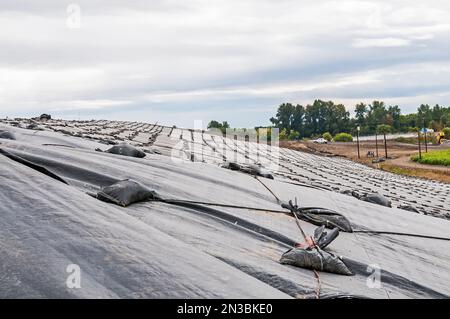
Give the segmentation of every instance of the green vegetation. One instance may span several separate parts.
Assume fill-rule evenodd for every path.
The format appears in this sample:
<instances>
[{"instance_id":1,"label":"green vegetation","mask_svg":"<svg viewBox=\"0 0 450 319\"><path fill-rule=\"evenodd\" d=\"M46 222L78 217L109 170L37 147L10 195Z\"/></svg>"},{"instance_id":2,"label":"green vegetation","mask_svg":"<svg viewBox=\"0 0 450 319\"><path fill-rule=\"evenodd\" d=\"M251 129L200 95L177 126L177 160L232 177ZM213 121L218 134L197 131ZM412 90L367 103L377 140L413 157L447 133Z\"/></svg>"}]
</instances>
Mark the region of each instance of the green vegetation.
<instances>
[{"instance_id":1,"label":"green vegetation","mask_svg":"<svg viewBox=\"0 0 450 319\"><path fill-rule=\"evenodd\" d=\"M321 136L326 140L330 142L332 139L332 135L328 132L325 133Z\"/></svg>"},{"instance_id":2,"label":"green vegetation","mask_svg":"<svg viewBox=\"0 0 450 319\"><path fill-rule=\"evenodd\" d=\"M285 129L288 137L292 129L299 133L298 138L320 136L326 132L335 135L341 132L349 133L355 136L357 125L361 128L360 135L372 135L376 132L383 133L379 130L381 125L386 125L380 129L385 130L389 126L389 132L393 133L416 132L424 126L424 121L426 127L439 131L450 124L450 107L444 107L437 105L432 107L427 104L423 104L418 108L417 113L402 115L399 105L387 106L383 101L374 101L370 104L359 103L355 106L353 119L343 104L336 104L331 101L316 100L312 103L305 106L301 105L294 105L290 103L284 103L279 106L276 115L270 119L271 123L280 130ZM450 138L450 129L448 133Z\"/></svg>"},{"instance_id":3,"label":"green vegetation","mask_svg":"<svg viewBox=\"0 0 450 319\"><path fill-rule=\"evenodd\" d=\"M286 129L283 129L279 134L279 140L287 140L288 138L288 134Z\"/></svg>"},{"instance_id":4,"label":"green vegetation","mask_svg":"<svg viewBox=\"0 0 450 319\"><path fill-rule=\"evenodd\" d=\"M207 127L208 129L213 128L215 128L221 130L223 134L224 133L226 132L226 129L230 128L230 126L227 121L224 121L221 123L217 121L213 120L211 121L210 121Z\"/></svg>"},{"instance_id":5,"label":"green vegetation","mask_svg":"<svg viewBox=\"0 0 450 319\"><path fill-rule=\"evenodd\" d=\"M296 131L292 130L289 135L288 138L290 140L296 140L300 139L300 133Z\"/></svg>"},{"instance_id":6,"label":"green vegetation","mask_svg":"<svg viewBox=\"0 0 450 319\"><path fill-rule=\"evenodd\" d=\"M422 153L422 158L419 158L419 155L414 155L416 156L411 157L412 160L423 164L437 165L441 165L450 166L450 149L446 149L448 150L435 151L427 153Z\"/></svg>"},{"instance_id":7,"label":"green vegetation","mask_svg":"<svg viewBox=\"0 0 450 319\"><path fill-rule=\"evenodd\" d=\"M387 134L391 132L392 131L392 127L390 125L384 124L380 124L379 126L378 124L376 131L377 129L377 133L382 134Z\"/></svg>"},{"instance_id":8,"label":"green vegetation","mask_svg":"<svg viewBox=\"0 0 450 319\"><path fill-rule=\"evenodd\" d=\"M351 117L349 112L343 104L336 104L332 101L315 100L312 104L305 105L286 103L279 105L276 115L270 119L272 126L266 127L255 127L256 130L261 129L269 130L273 127L280 129L280 140L291 140L316 137L321 136L328 140L325 136L329 137L328 132L331 136L341 133L348 133L354 136L359 125L361 136L368 135L394 133L417 132L425 125L437 132L443 130L446 138L450 140L450 107L445 107L438 105L432 107L427 104L422 104L415 113L403 115L398 105L388 106L382 101L374 101L370 104L358 103L354 109L354 117ZM211 121L207 128L217 128L224 132L231 126L226 122ZM426 137L429 142L435 142L435 134L431 134ZM263 136L271 135L264 131ZM412 143L412 139L407 142Z\"/></svg>"},{"instance_id":9,"label":"green vegetation","mask_svg":"<svg viewBox=\"0 0 450 319\"><path fill-rule=\"evenodd\" d=\"M402 143L411 144L415 145L418 144L417 137L399 137L394 140L397 142Z\"/></svg>"},{"instance_id":10,"label":"green vegetation","mask_svg":"<svg viewBox=\"0 0 450 319\"><path fill-rule=\"evenodd\" d=\"M412 170L408 168L391 166L383 165L381 165L382 169L389 171L396 174L408 176L408 175L411 176L411 172Z\"/></svg>"},{"instance_id":11,"label":"green vegetation","mask_svg":"<svg viewBox=\"0 0 450 319\"><path fill-rule=\"evenodd\" d=\"M347 133L339 133L334 137L334 141L337 142L352 142L353 140L353 136Z\"/></svg>"},{"instance_id":12,"label":"green vegetation","mask_svg":"<svg viewBox=\"0 0 450 319\"><path fill-rule=\"evenodd\" d=\"M450 127L447 127L442 130L442 131L444 134L444 138L450 140Z\"/></svg>"}]
</instances>

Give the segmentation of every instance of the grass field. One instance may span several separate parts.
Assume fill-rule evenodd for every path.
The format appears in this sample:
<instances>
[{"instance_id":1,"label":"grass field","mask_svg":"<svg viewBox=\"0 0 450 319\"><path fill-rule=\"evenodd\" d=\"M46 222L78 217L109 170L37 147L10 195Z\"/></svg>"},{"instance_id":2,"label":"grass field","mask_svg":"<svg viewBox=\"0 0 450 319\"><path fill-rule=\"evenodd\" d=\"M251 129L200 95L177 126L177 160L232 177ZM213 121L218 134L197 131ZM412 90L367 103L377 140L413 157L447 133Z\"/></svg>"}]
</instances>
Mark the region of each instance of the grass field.
<instances>
[{"instance_id":1,"label":"grass field","mask_svg":"<svg viewBox=\"0 0 450 319\"><path fill-rule=\"evenodd\" d=\"M424 164L437 165L441 165L450 166L450 149L445 150L429 152L429 153L422 154L422 158L420 159L418 154L410 158L413 159L411 160Z\"/></svg>"}]
</instances>

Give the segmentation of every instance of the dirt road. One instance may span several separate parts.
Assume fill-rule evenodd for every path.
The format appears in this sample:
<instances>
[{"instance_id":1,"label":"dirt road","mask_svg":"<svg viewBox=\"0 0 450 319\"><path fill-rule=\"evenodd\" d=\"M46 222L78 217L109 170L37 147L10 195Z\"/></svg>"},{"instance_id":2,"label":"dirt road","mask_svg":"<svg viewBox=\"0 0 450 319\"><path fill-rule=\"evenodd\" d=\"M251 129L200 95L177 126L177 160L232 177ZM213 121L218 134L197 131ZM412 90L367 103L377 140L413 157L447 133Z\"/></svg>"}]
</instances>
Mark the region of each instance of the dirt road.
<instances>
[{"instance_id":1,"label":"dirt road","mask_svg":"<svg viewBox=\"0 0 450 319\"><path fill-rule=\"evenodd\" d=\"M450 168L445 166L427 165L414 162L410 160L411 156L418 154L418 146L413 144L401 143L391 140L387 140L387 151L388 159L381 163L372 163L373 158L366 156L369 151L373 152L377 158L376 144L375 141L366 141L360 142L360 158L358 158L357 146L357 142L344 143L334 142L327 144L316 144L310 141L281 141L280 146L297 150L330 156L341 156L372 167L389 171L399 174L419 177L446 182L450 183ZM378 158L385 158L385 153L384 143L382 140L378 142ZM428 145L428 151L438 150L450 148L450 144L437 146ZM425 152L423 144L421 150Z\"/></svg>"}]
</instances>

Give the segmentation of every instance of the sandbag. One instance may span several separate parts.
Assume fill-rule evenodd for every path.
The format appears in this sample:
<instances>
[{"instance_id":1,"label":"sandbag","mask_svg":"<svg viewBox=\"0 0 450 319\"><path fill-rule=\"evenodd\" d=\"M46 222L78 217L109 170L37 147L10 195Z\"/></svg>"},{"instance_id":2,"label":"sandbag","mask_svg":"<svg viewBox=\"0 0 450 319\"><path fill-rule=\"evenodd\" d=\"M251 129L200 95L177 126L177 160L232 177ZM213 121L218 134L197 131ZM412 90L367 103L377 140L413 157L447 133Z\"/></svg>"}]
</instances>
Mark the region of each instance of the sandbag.
<instances>
[{"instance_id":1,"label":"sandbag","mask_svg":"<svg viewBox=\"0 0 450 319\"><path fill-rule=\"evenodd\" d=\"M126 207L134 203L152 199L158 198L157 193L148 189L144 186L135 181L131 180L124 180L103 188L97 193L97 198L101 200L114 203L120 206Z\"/></svg>"},{"instance_id":2,"label":"sandbag","mask_svg":"<svg viewBox=\"0 0 450 319\"><path fill-rule=\"evenodd\" d=\"M281 256L280 263L318 271L322 271L349 276L353 274L339 257L336 256L317 247L305 249L296 247L287 251Z\"/></svg>"},{"instance_id":3,"label":"sandbag","mask_svg":"<svg viewBox=\"0 0 450 319\"><path fill-rule=\"evenodd\" d=\"M421 213L418 209L413 206L408 204L403 204L405 205L400 205L396 207L399 209L405 210L413 212L420 214Z\"/></svg>"},{"instance_id":4,"label":"sandbag","mask_svg":"<svg viewBox=\"0 0 450 319\"><path fill-rule=\"evenodd\" d=\"M360 200L376 204L388 207L392 207L391 201L389 199L382 195L377 193L370 193L372 194L367 194L362 196L360 199Z\"/></svg>"},{"instance_id":5,"label":"sandbag","mask_svg":"<svg viewBox=\"0 0 450 319\"><path fill-rule=\"evenodd\" d=\"M46 120L44 121L51 120L51 115L47 114L43 113L45 114L41 114L39 118L41 120Z\"/></svg>"},{"instance_id":6,"label":"sandbag","mask_svg":"<svg viewBox=\"0 0 450 319\"><path fill-rule=\"evenodd\" d=\"M235 162L226 162L221 166L224 168L236 171L240 171L247 174L263 177L271 179L274 179L273 175L263 168L257 165L253 164L248 165L240 164L239 164Z\"/></svg>"},{"instance_id":7,"label":"sandbag","mask_svg":"<svg viewBox=\"0 0 450 319\"><path fill-rule=\"evenodd\" d=\"M13 133L9 132L10 131L0 130L0 138L5 139L16 140L16 139Z\"/></svg>"},{"instance_id":8,"label":"sandbag","mask_svg":"<svg viewBox=\"0 0 450 319\"><path fill-rule=\"evenodd\" d=\"M338 230L346 232L353 232L353 230L350 221L344 216L334 211L325 208L309 207L299 207L290 200L289 202L282 202L281 205L284 208L290 210L294 214L296 214L297 218L310 223L317 226L324 226L330 229L338 228Z\"/></svg>"},{"instance_id":9,"label":"sandbag","mask_svg":"<svg viewBox=\"0 0 450 319\"><path fill-rule=\"evenodd\" d=\"M388 207L392 207L391 201L389 199L382 195L377 193L368 193L370 194L360 192L355 190L345 190L340 192L343 194L350 195L360 200L380 205Z\"/></svg>"},{"instance_id":10,"label":"sandbag","mask_svg":"<svg viewBox=\"0 0 450 319\"><path fill-rule=\"evenodd\" d=\"M272 179L274 179L273 175L271 174L265 169L257 165L253 164L252 163L249 167L250 170L256 175L267 178Z\"/></svg>"},{"instance_id":11,"label":"sandbag","mask_svg":"<svg viewBox=\"0 0 450 319\"><path fill-rule=\"evenodd\" d=\"M242 166L237 163L233 162L226 162L220 167L236 171L237 170L241 170L242 168Z\"/></svg>"},{"instance_id":12,"label":"sandbag","mask_svg":"<svg viewBox=\"0 0 450 319\"><path fill-rule=\"evenodd\" d=\"M32 123L28 125L27 124L26 129L35 130L43 130L43 129L39 127L36 123Z\"/></svg>"},{"instance_id":13,"label":"sandbag","mask_svg":"<svg viewBox=\"0 0 450 319\"><path fill-rule=\"evenodd\" d=\"M302 208L297 214L298 217L303 220L311 223L317 226L324 226L327 228L332 229L337 228L342 231L347 232L353 232L353 230L350 221L344 216L338 213L328 209L320 208Z\"/></svg>"},{"instance_id":14,"label":"sandbag","mask_svg":"<svg viewBox=\"0 0 450 319\"><path fill-rule=\"evenodd\" d=\"M116 145L104 152L115 154L132 157L142 158L146 156L145 152L142 151L138 149L131 145L125 143L121 143L121 144Z\"/></svg>"},{"instance_id":15,"label":"sandbag","mask_svg":"<svg viewBox=\"0 0 450 319\"><path fill-rule=\"evenodd\" d=\"M320 226L315 230L314 235L314 241L318 247L319 246L322 250L326 247L339 236L339 232L338 228L334 228L329 232L325 231L325 226Z\"/></svg>"}]
</instances>

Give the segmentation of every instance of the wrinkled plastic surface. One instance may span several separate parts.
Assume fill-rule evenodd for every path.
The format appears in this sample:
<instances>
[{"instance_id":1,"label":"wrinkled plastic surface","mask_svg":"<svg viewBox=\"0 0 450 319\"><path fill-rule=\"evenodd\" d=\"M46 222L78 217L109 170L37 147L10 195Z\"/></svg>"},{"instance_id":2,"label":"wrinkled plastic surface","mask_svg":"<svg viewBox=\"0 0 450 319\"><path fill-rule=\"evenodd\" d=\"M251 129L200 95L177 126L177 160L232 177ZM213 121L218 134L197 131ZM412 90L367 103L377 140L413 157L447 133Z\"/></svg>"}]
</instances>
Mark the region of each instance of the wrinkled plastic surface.
<instances>
[{"instance_id":1,"label":"wrinkled plastic surface","mask_svg":"<svg viewBox=\"0 0 450 319\"><path fill-rule=\"evenodd\" d=\"M98 147L104 150L106 145L93 141L46 131L32 131L9 127L18 140L2 140L0 147L63 178L68 185L4 156L0 156L0 297L15 298L210 298L315 298L318 283L312 270L280 264L280 257L302 238L292 216L244 209L225 208L209 209L200 205L175 206L160 202L140 202L125 208L100 201L86 194L98 192L101 188L131 178L165 198L202 201L280 210L278 202L254 177L206 163L172 160L162 146L162 155L150 154L145 158L134 158L93 151ZM415 237L342 232L326 249L336 256L343 256L343 262L355 276L343 276L320 271L321 298L359 296L373 298L448 298L450 294L450 245L448 241ZM338 212L347 218L355 230L386 231L445 237L450 233L450 221L365 202L333 191L291 184L276 175L274 180L265 179L264 183L284 202L297 197L303 207L320 207ZM81 289L69 289L66 284L68 276L67 266L77 264L81 271ZM377 271L381 274L381 288L367 286L367 278ZM155 142L172 148L168 129ZM306 234L313 235L316 227L308 222L299 221ZM334 164L348 165L346 160L331 159ZM295 153L296 157L308 159L309 154ZM151 132L141 139L148 141ZM180 133L173 129L173 135L178 137Z\"/></svg>"},{"instance_id":2,"label":"wrinkled plastic surface","mask_svg":"<svg viewBox=\"0 0 450 319\"><path fill-rule=\"evenodd\" d=\"M13 133L10 132L5 130L0 130L0 139L7 139L14 140L16 139Z\"/></svg>"}]
</instances>

